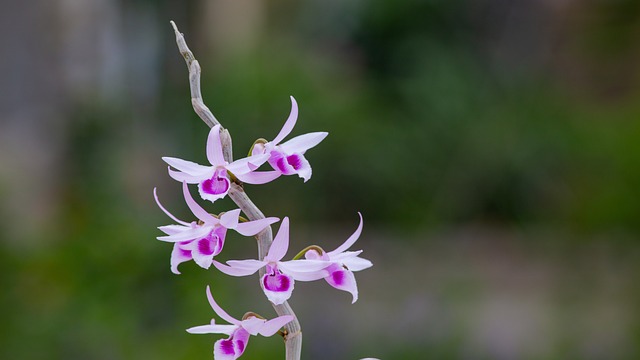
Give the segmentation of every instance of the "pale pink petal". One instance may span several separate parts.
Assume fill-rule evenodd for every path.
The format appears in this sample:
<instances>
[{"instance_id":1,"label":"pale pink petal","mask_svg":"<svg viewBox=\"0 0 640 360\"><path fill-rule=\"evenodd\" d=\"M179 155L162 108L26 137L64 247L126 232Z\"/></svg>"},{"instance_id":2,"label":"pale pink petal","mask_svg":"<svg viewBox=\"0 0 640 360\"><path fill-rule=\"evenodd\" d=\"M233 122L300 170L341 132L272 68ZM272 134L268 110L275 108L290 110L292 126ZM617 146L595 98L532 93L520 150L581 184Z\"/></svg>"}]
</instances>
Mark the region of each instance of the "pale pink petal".
<instances>
[{"instance_id":1,"label":"pale pink petal","mask_svg":"<svg viewBox=\"0 0 640 360\"><path fill-rule=\"evenodd\" d=\"M156 188L154 188L153 192L155 200L157 204L163 212L173 220L180 224L185 225L190 225L186 222L182 221L178 219L167 210L163 207L158 198Z\"/></svg>"},{"instance_id":2,"label":"pale pink petal","mask_svg":"<svg viewBox=\"0 0 640 360\"><path fill-rule=\"evenodd\" d=\"M196 217L202 221L211 225L215 224L219 221L206 211L198 204L195 201L191 195L186 182L183 182L183 194L186 202L189 208Z\"/></svg>"},{"instance_id":3,"label":"pale pink petal","mask_svg":"<svg viewBox=\"0 0 640 360\"><path fill-rule=\"evenodd\" d=\"M315 132L313 133L309 133L295 137L279 146L283 151L289 154L298 153L304 154L307 150L314 147L320 143L329 134L326 132Z\"/></svg>"},{"instance_id":4,"label":"pale pink petal","mask_svg":"<svg viewBox=\"0 0 640 360\"><path fill-rule=\"evenodd\" d=\"M180 242L192 240L202 237L206 235L211 231L211 227L204 226L200 226L195 228L189 228L182 232L176 234L165 236L157 237L158 240L169 242Z\"/></svg>"},{"instance_id":5,"label":"pale pink petal","mask_svg":"<svg viewBox=\"0 0 640 360\"><path fill-rule=\"evenodd\" d=\"M349 258L342 260L342 263L350 270L355 272L356 271L360 271L368 268L372 266L373 265L371 261L358 257L352 257L354 258Z\"/></svg>"},{"instance_id":6,"label":"pale pink petal","mask_svg":"<svg viewBox=\"0 0 640 360\"><path fill-rule=\"evenodd\" d=\"M359 250L355 251L345 251L340 253L334 254L330 257L327 254L327 260L334 262L343 262L344 260L354 258L360 255L363 251L364 250Z\"/></svg>"},{"instance_id":7,"label":"pale pink petal","mask_svg":"<svg viewBox=\"0 0 640 360\"><path fill-rule=\"evenodd\" d=\"M258 185L268 183L274 180L279 177L281 173L277 171L262 171L260 172L257 171L244 174L235 174L238 179L243 182L250 184Z\"/></svg>"},{"instance_id":8,"label":"pale pink petal","mask_svg":"<svg viewBox=\"0 0 640 360\"><path fill-rule=\"evenodd\" d=\"M215 166L222 165L226 163L224 159L220 137L220 125L215 125L210 131L208 136L206 150L207 158L210 163Z\"/></svg>"},{"instance_id":9,"label":"pale pink petal","mask_svg":"<svg viewBox=\"0 0 640 360\"><path fill-rule=\"evenodd\" d=\"M181 274L178 270L178 265L184 262L186 262L192 259L191 255L191 251L183 248L180 243L175 243L173 249L170 260L171 270L174 274Z\"/></svg>"},{"instance_id":10,"label":"pale pink petal","mask_svg":"<svg viewBox=\"0 0 640 360\"><path fill-rule=\"evenodd\" d=\"M277 271L272 274L265 274L262 278L262 283L264 292L267 297L273 304L278 305L288 300L291 296L294 286L294 279L287 275Z\"/></svg>"},{"instance_id":11,"label":"pale pink petal","mask_svg":"<svg viewBox=\"0 0 640 360\"><path fill-rule=\"evenodd\" d=\"M259 155L254 155L241 159L239 159L225 166L227 170L236 175L240 175L245 174L254 170L266 162L269 158L269 154L257 154Z\"/></svg>"},{"instance_id":12,"label":"pale pink petal","mask_svg":"<svg viewBox=\"0 0 640 360\"><path fill-rule=\"evenodd\" d=\"M245 236L251 236L255 235L264 229L268 226L280 220L279 218L273 217L268 218L262 219L241 223L238 224L235 230L239 233Z\"/></svg>"},{"instance_id":13,"label":"pale pink petal","mask_svg":"<svg viewBox=\"0 0 640 360\"><path fill-rule=\"evenodd\" d=\"M235 325L223 325L212 324L208 325L204 325L192 327L186 330L188 332L192 334L208 334L213 333L230 335L238 327Z\"/></svg>"},{"instance_id":14,"label":"pale pink petal","mask_svg":"<svg viewBox=\"0 0 640 360\"><path fill-rule=\"evenodd\" d=\"M256 155L265 154L266 148L265 144L263 143L255 143L251 151L251 155Z\"/></svg>"},{"instance_id":15,"label":"pale pink petal","mask_svg":"<svg viewBox=\"0 0 640 360\"><path fill-rule=\"evenodd\" d=\"M234 229L237 227L238 223L239 216L241 211L240 209L236 209L231 211L226 212L221 216L220 217L220 224L226 228L229 229Z\"/></svg>"},{"instance_id":16,"label":"pale pink petal","mask_svg":"<svg viewBox=\"0 0 640 360\"><path fill-rule=\"evenodd\" d=\"M291 102L292 104L290 113L287 120L278 134L274 139L272 143L276 145L282 141L293 129L296 123L298 115L298 106L296 101L293 96L290 96Z\"/></svg>"},{"instance_id":17,"label":"pale pink petal","mask_svg":"<svg viewBox=\"0 0 640 360\"><path fill-rule=\"evenodd\" d=\"M285 255L288 249L289 243L289 218L285 217L282 221L281 225L278 232L274 238L270 248L264 260L268 262L271 261L276 262L281 260Z\"/></svg>"},{"instance_id":18,"label":"pale pink petal","mask_svg":"<svg viewBox=\"0 0 640 360\"><path fill-rule=\"evenodd\" d=\"M259 332L262 336L269 337L273 335L281 328L285 325L293 320L295 316L289 315L284 315L275 318L271 320L265 322L260 329Z\"/></svg>"},{"instance_id":19,"label":"pale pink petal","mask_svg":"<svg viewBox=\"0 0 640 360\"><path fill-rule=\"evenodd\" d=\"M305 259L312 260L323 260L328 261L330 260L327 254L323 252L321 254L314 250L310 250L305 252Z\"/></svg>"},{"instance_id":20,"label":"pale pink petal","mask_svg":"<svg viewBox=\"0 0 640 360\"><path fill-rule=\"evenodd\" d=\"M331 286L337 289L341 290L346 291L352 294L352 303L356 302L358 298L358 291L356 282L354 274L350 271L343 268L341 266L335 265L329 270L330 274L325 279Z\"/></svg>"},{"instance_id":21,"label":"pale pink petal","mask_svg":"<svg viewBox=\"0 0 640 360\"><path fill-rule=\"evenodd\" d=\"M310 281L314 281L327 277L329 274L329 272L323 269L324 270L320 270L311 272L303 272L287 271L286 273L296 280L299 281L303 281L307 282Z\"/></svg>"},{"instance_id":22,"label":"pale pink petal","mask_svg":"<svg viewBox=\"0 0 640 360\"><path fill-rule=\"evenodd\" d=\"M241 321L240 326L244 329L250 334L255 336L262 327L263 325L266 321L265 319L261 319L254 316L250 316L250 317L246 319Z\"/></svg>"},{"instance_id":23,"label":"pale pink petal","mask_svg":"<svg viewBox=\"0 0 640 360\"><path fill-rule=\"evenodd\" d=\"M231 324L237 325L241 322L231 316L219 306L213 297L209 286L207 286L206 290L207 298L211 307L218 316Z\"/></svg>"},{"instance_id":24,"label":"pale pink petal","mask_svg":"<svg viewBox=\"0 0 640 360\"><path fill-rule=\"evenodd\" d=\"M161 230L161 231L168 235L171 235L183 232L189 229L191 229L191 226L177 225L167 225L165 226L161 226L157 228Z\"/></svg>"},{"instance_id":25,"label":"pale pink petal","mask_svg":"<svg viewBox=\"0 0 640 360\"><path fill-rule=\"evenodd\" d=\"M172 157L161 157L165 162L175 169L190 175L201 176L211 171L211 166L206 166L200 165L194 162Z\"/></svg>"},{"instance_id":26,"label":"pale pink petal","mask_svg":"<svg viewBox=\"0 0 640 360\"><path fill-rule=\"evenodd\" d=\"M230 265L226 265L214 260L213 265L219 270L224 273L228 275L235 276L247 276L252 274L256 272L261 268L266 265L266 262L257 260L250 259L248 260L231 260L226 263Z\"/></svg>"},{"instance_id":27,"label":"pale pink petal","mask_svg":"<svg viewBox=\"0 0 640 360\"><path fill-rule=\"evenodd\" d=\"M186 182L190 184L198 183L204 179L208 178L208 174L200 175L191 175L186 173L173 170L169 167L168 170L169 176L175 180L176 180L180 182Z\"/></svg>"},{"instance_id":28,"label":"pale pink petal","mask_svg":"<svg viewBox=\"0 0 640 360\"><path fill-rule=\"evenodd\" d=\"M361 234L363 226L363 220L362 216L360 212L358 212L358 214L360 218L360 222L358 227L355 231L344 243L334 250L327 254L331 257L333 255L343 252L352 246L358 239Z\"/></svg>"},{"instance_id":29,"label":"pale pink petal","mask_svg":"<svg viewBox=\"0 0 640 360\"><path fill-rule=\"evenodd\" d=\"M278 267L289 272L314 272L325 268L331 265L331 262L323 260L310 260L303 259L299 260L295 260L283 261L278 262Z\"/></svg>"}]
</instances>

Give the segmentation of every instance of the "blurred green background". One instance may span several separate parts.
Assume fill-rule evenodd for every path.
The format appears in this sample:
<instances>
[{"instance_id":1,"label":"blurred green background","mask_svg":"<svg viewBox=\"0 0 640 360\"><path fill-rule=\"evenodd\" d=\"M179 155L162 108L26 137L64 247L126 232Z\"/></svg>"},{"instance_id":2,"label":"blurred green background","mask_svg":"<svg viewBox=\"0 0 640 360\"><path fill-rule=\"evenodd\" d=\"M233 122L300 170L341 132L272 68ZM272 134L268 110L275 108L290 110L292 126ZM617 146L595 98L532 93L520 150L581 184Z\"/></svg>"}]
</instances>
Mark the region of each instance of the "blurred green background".
<instances>
[{"instance_id":1,"label":"blurred green background","mask_svg":"<svg viewBox=\"0 0 640 360\"><path fill-rule=\"evenodd\" d=\"M274 138L289 113L289 94L297 98L301 116L292 136L311 131L329 131L326 141L306 154L315 171L308 184L289 176L267 185L245 187L251 197L267 215L292 218L291 254L314 242L329 249L345 240L357 226L357 210L365 216L365 231L356 245L376 266L357 275L361 299L352 306L350 296L321 282L297 284L291 303L304 329L303 359L355 359L371 356L387 359L636 359L640 354L640 1L375 0L115 1L34 0L22 2L1 1L0 19L0 206L0 359L209 359L217 336L186 334L184 328L207 323L214 314L207 304L204 287L211 284L220 304L237 318L250 309L272 318L273 313L254 277L229 278L187 262L178 277L169 272L170 245L155 240L158 226L172 223L152 201L154 186L168 209L183 219L191 219L176 182L169 178L160 156L175 156L203 163L207 129L190 108L186 67L177 50L168 20L176 21L203 68L203 93L206 103L233 135L235 155L242 158L256 137ZM281 339L252 337L243 359L284 358ZM230 233L221 260L256 257L255 241ZM228 211L232 204L227 200L208 205L212 212Z\"/></svg>"}]
</instances>

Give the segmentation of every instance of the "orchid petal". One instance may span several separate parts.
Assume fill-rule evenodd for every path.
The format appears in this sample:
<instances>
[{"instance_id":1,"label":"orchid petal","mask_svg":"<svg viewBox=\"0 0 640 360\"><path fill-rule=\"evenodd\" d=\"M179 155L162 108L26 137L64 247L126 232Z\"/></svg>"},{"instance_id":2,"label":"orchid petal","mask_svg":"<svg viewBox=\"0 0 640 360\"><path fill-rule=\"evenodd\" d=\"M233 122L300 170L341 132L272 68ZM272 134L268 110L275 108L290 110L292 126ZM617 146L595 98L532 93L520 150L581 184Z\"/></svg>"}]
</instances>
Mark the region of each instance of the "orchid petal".
<instances>
[{"instance_id":1,"label":"orchid petal","mask_svg":"<svg viewBox=\"0 0 640 360\"><path fill-rule=\"evenodd\" d=\"M169 167L168 170L169 176L175 180L182 182L186 182L190 184L198 183L199 182L203 179L205 179L208 177L204 175L191 175L187 173L177 171L173 170Z\"/></svg>"},{"instance_id":2,"label":"orchid petal","mask_svg":"<svg viewBox=\"0 0 640 360\"><path fill-rule=\"evenodd\" d=\"M262 286L265 294L272 303L276 305L282 304L290 298L294 288L294 279L290 276L276 271L275 274L265 274L262 278Z\"/></svg>"},{"instance_id":3,"label":"orchid petal","mask_svg":"<svg viewBox=\"0 0 640 360\"><path fill-rule=\"evenodd\" d=\"M266 262L252 259L246 260L232 260L227 262L228 266L217 261L213 261L213 265L220 271L228 275L235 276L247 276L252 274L256 272L261 268L266 265Z\"/></svg>"},{"instance_id":4,"label":"orchid petal","mask_svg":"<svg viewBox=\"0 0 640 360\"><path fill-rule=\"evenodd\" d=\"M303 281L305 282L314 281L327 277L329 274L329 272L323 269L321 270L310 272L305 272L287 271L287 274L291 276L293 278L298 281Z\"/></svg>"},{"instance_id":5,"label":"orchid petal","mask_svg":"<svg viewBox=\"0 0 640 360\"><path fill-rule=\"evenodd\" d=\"M271 143L278 145L277 144L281 141L291 132L295 125L297 120L298 114L298 106L296 101L293 96L290 96L291 101L292 105L291 106L291 110L287 120L278 134Z\"/></svg>"},{"instance_id":6,"label":"orchid petal","mask_svg":"<svg viewBox=\"0 0 640 360\"><path fill-rule=\"evenodd\" d=\"M363 226L363 220L362 216L360 212L358 212L358 214L360 218L360 222L358 227L355 231L344 243L334 250L328 253L329 256L343 252L352 246L358 239L361 234Z\"/></svg>"},{"instance_id":7,"label":"orchid petal","mask_svg":"<svg viewBox=\"0 0 640 360\"><path fill-rule=\"evenodd\" d=\"M226 169L220 167L215 169L212 175L200 182L199 181L198 188L199 192L202 198L210 201L214 202L218 199L224 198L228 192L230 185L230 181Z\"/></svg>"},{"instance_id":8,"label":"orchid petal","mask_svg":"<svg viewBox=\"0 0 640 360\"><path fill-rule=\"evenodd\" d=\"M258 185L268 183L274 180L279 177L281 173L277 171L263 171L259 172L251 172L243 174L234 174L238 179L245 183Z\"/></svg>"},{"instance_id":9,"label":"orchid petal","mask_svg":"<svg viewBox=\"0 0 640 360\"><path fill-rule=\"evenodd\" d=\"M342 262L345 260L357 257L364 251L362 250L359 250L355 251L346 251L336 254L332 254L332 256L331 257L327 256L328 259L333 262Z\"/></svg>"},{"instance_id":10,"label":"orchid petal","mask_svg":"<svg viewBox=\"0 0 640 360\"><path fill-rule=\"evenodd\" d=\"M278 232L274 238L270 248L264 260L267 261L272 261L276 262L281 260L285 255L288 249L289 243L289 218L285 217L282 221L281 225Z\"/></svg>"},{"instance_id":11,"label":"orchid petal","mask_svg":"<svg viewBox=\"0 0 640 360\"><path fill-rule=\"evenodd\" d=\"M201 227L191 228L180 233L174 234L173 235L157 237L158 240L169 242L181 242L185 241L194 240L206 235L211 231L211 227L205 226L199 226Z\"/></svg>"},{"instance_id":12,"label":"orchid petal","mask_svg":"<svg viewBox=\"0 0 640 360\"><path fill-rule=\"evenodd\" d=\"M283 270L287 272L302 272L300 273L309 272L314 272L325 268L331 265L331 262L326 261L322 260L313 260L299 259L301 260L296 260L282 261L278 262L278 267Z\"/></svg>"},{"instance_id":13,"label":"orchid petal","mask_svg":"<svg viewBox=\"0 0 640 360\"><path fill-rule=\"evenodd\" d=\"M294 166L295 167L299 177L303 179L305 183L306 182L311 178L312 174L312 169L309 162L308 161L303 155L299 155L298 163Z\"/></svg>"},{"instance_id":14,"label":"orchid petal","mask_svg":"<svg viewBox=\"0 0 640 360\"><path fill-rule=\"evenodd\" d=\"M298 153L304 154L307 150L314 147L320 143L328 134L328 132L314 132L305 134L295 137L280 145L279 146L283 151L289 154Z\"/></svg>"},{"instance_id":15,"label":"orchid petal","mask_svg":"<svg viewBox=\"0 0 640 360\"><path fill-rule=\"evenodd\" d=\"M208 334L213 333L230 335L238 327L235 325L229 325L223 324L219 325L215 324L208 325L204 325L192 327L185 330L192 334Z\"/></svg>"},{"instance_id":16,"label":"orchid petal","mask_svg":"<svg viewBox=\"0 0 640 360\"><path fill-rule=\"evenodd\" d=\"M206 223L215 224L219 221L206 211L198 204L195 201L191 195L186 182L183 182L183 194L186 202L189 208L196 217Z\"/></svg>"},{"instance_id":17,"label":"orchid petal","mask_svg":"<svg viewBox=\"0 0 640 360\"><path fill-rule=\"evenodd\" d=\"M251 151L251 155L256 155L265 154L266 152L266 147L264 143L260 142L255 142Z\"/></svg>"},{"instance_id":18,"label":"orchid petal","mask_svg":"<svg viewBox=\"0 0 640 360\"><path fill-rule=\"evenodd\" d=\"M266 228L268 226L279 221L279 218L275 217L268 217L270 218L261 219L238 224L235 230L242 235L247 236L251 236L255 235Z\"/></svg>"},{"instance_id":19,"label":"orchid petal","mask_svg":"<svg viewBox=\"0 0 640 360\"><path fill-rule=\"evenodd\" d=\"M175 169L187 174L197 176L201 176L207 173L211 170L211 166L206 166L200 165L194 162L172 157L161 157L165 162Z\"/></svg>"},{"instance_id":20,"label":"orchid petal","mask_svg":"<svg viewBox=\"0 0 640 360\"><path fill-rule=\"evenodd\" d=\"M341 267L336 265L330 273L331 274L324 279L333 287L340 290L346 291L352 294L352 303L356 302L358 298L358 291L356 282L354 274L350 271Z\"/></svg>"},{"instance_id":21,"label":"orchid petal","mask_svg":"<svg viewBox=\"0 0 640 360\"><path fill-rule=\"evenodd\" d=\"M203 268L207 269L211 266L214 256L218 255L222 250L227 229L223 227L217 227L203 238L192 241L188 246L194 261Z\"/></svg>"},{"instance_id":22,"label":"orchid petal","mask_svg":"<svg viewBox=\"0 0 640 360\"><path fill-rule=\"evenodd\" d=\"M214 360L235 360L241 356L246 348L250 336L248 332L242 328L238 328L231 334L230 338L217 340L214 346Z\"/></svg>"},{"instance_id":23,"label":"orchid petal","mask_svg":"<svg viewBox=\"0 0 640 360\"><path fill-rule=\"evenodd\" d=\"M266 321L266 319L259 318L254 316L249 316L249 317L241 321L240 326L244 329L251 335L257 335L260 329Z\"/></svg>"},{"instance_id":24,"label":"orchid petal","mask_svg":"<svg viewBox=\"0 0 640 360\"><path fill-rule=\"evenodd\" d=\"M206 148L207 159L212 165L216 166L225 164L220 136L220 130L221 126L219 124L212 127L210 131L208 136Z\"/></svg>"},{"instance_id":25,"label":"orchid petal","mask_svg":"<svg viewBox=\"0 0 640 360\"><path fill-rule=\"evenodd\" d=\"M245 174L254 170L266 162L269 158L269 154L260 154L256 155L253 155L245 158L239 159L225 166L226 169L231 172L235 175L239 175Z\"/></svg>"},{"instance_id":26,"label":"orchid petal","mask_svg":"<svg viewBox=\"0 0 640 360\"><path fill-rule=\"evenodd\" d=\"M235 229L238 225L238 220L241 210L239 209L234 209L236 210L229 211L220 216L220 224L226 228L229 229Z\"/></svg>"},{"instance_id":27,"label":"orchid petal","mask_svg":"<svg viewBox=\"0 0 640 360\"><path fill-rule=\"evenodd\" d=\"M178 265L184 262L186 262L192 259L191 252L190 250L184 249L180 246L180 243L175 243L173 249L170 260L171 270L174 274L182 274L178 270Z\"/></svg>"},{"instance_id":28,"label":"orchid petal","mask_svg":"<svg viewBox=\"0 0 640 360\"><path fill-rule=\"evenodd\" d=\"M167 225L165 226L161 226L157 228L168 235L171 235L179 233L192 228L190 226L182 225Z\"/></svg>"},{"instance_id":29,"label":"orchid petal","mask_svg":"<svg viewBox=\"0 0 640 360\"><path fill-rule=\"evenodd\" d=\"M173 220L180 224L184 225L188 225L188 223L180 220L178 219L167 210L163 207L158 198L156 188L154 188L153 192L155 200L160 209L168 216Z\"/></svg>"},{"instance_id":30,"label":"orchid petal","mask_svg":"<svg viewBox=\"0 0 640 360\"><path fill-rule=\"evenodd\" d=\"M305 182L310 179L312 172L311 166L306 158L300 153L296 153L288 155L281 151L275 150L270 152L269 164L277 171L281 172L284 175L289 175L298 174L299 177L303 178Z\"/></svg>"},{"instance_id":31,"label":"orchid petal","mask_svg":"<svg viewBox=\"0 0 640 360\"><path fill-rule=\"evenodd\" d=\"M237 325L241 322L231 316L219 306L213 297L211 293L210 286L207 286L206 290L207 298L211 307L218 316L224 320L232 324Z\"/></svg>"},{"instance_id":32,"label":"orchid petal","mask_svg":"<svg viewBox=\"0 0 640 360\"><path fill-rule=\"evenodd\" d=\"M349 258L342 260L342 263L350 270L355 272L356 271L360 271L368 268L372 266L373 266L372 262L366 259L365 259L358 257L352 257L354 258Z\"/></svg>"},{"instance_id":33,"label":"orchid petal","mask_svg":"<svg viewBox=\"0 0 640 360\"><path fill-rule=\"evenodd\" d=\"M273 335L281 328L285 325L293 320L295 316L289 315L284 315L275 318L264 323L258 333L265 337L269 337Z\"/></svg>"}]
</instances>

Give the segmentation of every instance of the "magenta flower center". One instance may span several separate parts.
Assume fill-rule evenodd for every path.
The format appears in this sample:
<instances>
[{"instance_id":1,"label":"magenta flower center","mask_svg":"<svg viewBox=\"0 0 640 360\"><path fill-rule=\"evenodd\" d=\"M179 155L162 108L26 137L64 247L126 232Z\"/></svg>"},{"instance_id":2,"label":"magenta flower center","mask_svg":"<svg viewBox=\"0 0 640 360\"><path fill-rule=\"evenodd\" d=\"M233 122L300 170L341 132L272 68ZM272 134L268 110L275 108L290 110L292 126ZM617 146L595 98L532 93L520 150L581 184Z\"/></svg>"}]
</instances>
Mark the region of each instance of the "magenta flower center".
<instances>
[{"instance_id":1,"label":"magenta flower center","mask_svg":"<svg viewBox=\"0 0 640 360\"><path fill-rule=\"evenodd\" d=\"M342 285L344 282L345 275L343 270L337 270L339 271L334 271L331 275L333 282L337 285Z\"/></svg>"},{"instance_id":2,"label":"magenta flower center","mask_svg":"<svg viewBox=\"0 0 640 360\"><path fill-rule=\"evenodd\" d=\"M223 247L226 233L226 229L222 227L215 227L207 236L199 240L198 241L198 250L200 254L207 255L218 255L221 251Z\"/></svg>"},{"instance_id":3,"label":"magenta flower center","mask_svg":"<svg viewBox=\"0 0 640 360\"><path fill-rule=\"evenodd\" d=\"M291 155L286 157L287 163L291 166L296 170L299 170L302 165L302 162L299 155L295 154Z\"/></svg>"},{"instance_id":4,"label":"magenta flower center","mask_svg":"<svg viewBox=\"0 0 640 360\"><path fill-rule=\"evenodd\" d=\"M233 341L232 338L228 338L230 339L224 339L220 341L220 349L224 355L234 355L235 353L233 345Z\"/></svg>"},{"instance_id":5,"label":"magenta flower center","mask_svg":"<svg viewBox=\"0 0 640 360\"><path fill-rule=\"evenodd\" d=\"M287 276L282 274L277 268L277 266L273 266L267 265L267 276L264 277L263 284L265 289L275 292L286 292L290 289L291 283L291 279Z\"/></svg>"},{"instance_id":6,"label":"magenta flower center","mask_svg":"<svg viewBox=\"0 0 640 360\"><path fill-rule=\"evenodd\" d=\"M230 186L230 182L228 178L226 168L217 168L212 177L202 182L201 187L203 192L214 195L218 195L223 194L227 192Z\"/></svg>"}]
</instances>

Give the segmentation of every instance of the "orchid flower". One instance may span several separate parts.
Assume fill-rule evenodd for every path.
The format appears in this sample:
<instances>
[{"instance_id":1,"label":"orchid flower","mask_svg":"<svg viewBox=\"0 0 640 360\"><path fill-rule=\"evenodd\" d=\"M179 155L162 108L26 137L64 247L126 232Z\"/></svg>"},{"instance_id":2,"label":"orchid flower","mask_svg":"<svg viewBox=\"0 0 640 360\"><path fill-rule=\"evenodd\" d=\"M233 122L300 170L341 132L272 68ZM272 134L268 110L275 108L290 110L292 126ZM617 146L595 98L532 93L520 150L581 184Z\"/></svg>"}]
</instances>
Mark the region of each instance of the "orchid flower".
<instances>
[{"instance_id":1,"label":"orchid flower","mask_svg":"<svg viewBox=\"0 0 640 360\"><path fill-rule=\"evenodd\" d=\"M220 253L224 245L227 229L232 229L245 236L253 236L268 226L278 221L278 218L273 217L247 222L239 223L240 209L229 211L221 215L219 219L210 214L197 204L190 194L187 184L183 181L183 192L186 203L199 222L193 221L189 223L178 219L164 208L161 204L154 188L154 196L158 205L164 213L179 224L158 227L168 236L157 237L158 240L175 243L171 256L171 269L173 273L180 274L177 268L179 264L193 259L200 267L207 269L211 266L214 257Z\"/></svg>"},{"instance_id":2,"label":"orchid flower","mask_svg":"<svg viewBox=\"0 0 640 360\"><path fill-rule=\"evenodd\" d=\"M265 154L261 154L237 160L229 164L223 157L222 146L220 138L220 125L215 125L209 133L206 149L206 154L211 166L200 165L193 162L171 157L162 158L169 166L169 175L174 179L181 182L185 181L190 184L198 184L199 192L202 198L213 202L218 199L225 197L230 187L230 180L227 172L230 172L241 181L252 184L261 184L268 183L281 175L278 171L259 172L253 172L270 157ZM176 169L179 171L172 170L171 167Z\"/></svg>"},{"instance_id":3,"label":"orchid flower","mask_svg":"<svg viewBox=\"0 0 640 360\"><path fill-rule=\"evenodd\" d=\"M358 213L360 217L360 224L356 230L344 243L334 250L327 253L320 254L314 250L306 251L305 258L311 260L323 260L331 263L331 265L325 269L330 274L324 278L334 288L352 293L353 298L352 303L356 302L358 298L358 291L356 281L353 272L363 270L372 266L370 261L359 257L363 250L353 251L347 251L358 239L361 233L363 226L362 214Z\"/></svg>"},{"instance_id":4,"label":"orchid flower","mask_svg":"<svg viewBox=\"0 0 640 360\"><path fill-rule=\"evenodd\" d=\"M281 304L290 298L294 287L294 280L305 281L314 281L328 276L328 272L323 269L331 264L323 260L304 260L281 261L288 249L289 241L289 220L286 216L282 221L280 228L274 239L268 252L263 260L231 260L225 265L214 260L213 265L222 272L234 276L245 276L253 274L263 267L266 267L266 273L262 276L261 283L265 294L272 303L277 305Z\"/></svg>"},{"instance_id":5,"label":"orchid flower","mask_svg":"<svg viewBox=\"0 0 640 360\"><path fill-rule=\"evenodd\" d=\"M318 132L310 133L298 136L280 145L280 143L292 130L296 123L298 114L298 107L295 99L291 96L292 107L289 117L275 139L269 142L264 143L256 142L252 150L252 156L256 156L262 154L269 154L268 162L275 170L284 175L291 175L296 174L306 182L311 178L312 172L311 166L304 156L306 151L320 143L328 134L327 132Z\"/></svg>"},{"instance_id":6,"label":"orchid flower","mask_svg":"<svg viewBox=\"0 0 640 360\"><path fill-rule=\"evenodd\" d=\"M228 325L216 324L214 318L209 325L198 326L187 329L186 331L192 334L209 334L209 333L230 335L227 339L221 339L215 342L214 347L214 360L231 360L239 358L243 353L247 345L250 335L255 335L259 334L266 337L272 336L282 327L294 319L294 316L290 315L280 316L270 320L262 319L255 316L248 316L246 319L238 320L232 317L221 308L215 301L211 293L209 286L207 286L206 293L210 304L215 313L221 318L232 325Z\"/></svg>"}]
</instances>

